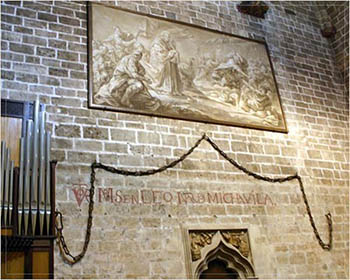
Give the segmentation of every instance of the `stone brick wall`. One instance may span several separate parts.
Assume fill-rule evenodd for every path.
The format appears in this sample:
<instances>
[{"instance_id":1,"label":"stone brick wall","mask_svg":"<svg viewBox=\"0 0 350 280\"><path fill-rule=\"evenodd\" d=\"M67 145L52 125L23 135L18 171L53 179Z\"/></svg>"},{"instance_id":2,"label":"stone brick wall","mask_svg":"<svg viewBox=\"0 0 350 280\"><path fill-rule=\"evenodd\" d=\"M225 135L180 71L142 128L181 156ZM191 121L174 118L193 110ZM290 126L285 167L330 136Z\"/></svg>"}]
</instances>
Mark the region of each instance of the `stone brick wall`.
<instances>
[{"instance_id":1,"label":"stone brick wall","mask_svg":"<svg viewBox=\"0 0 350 280\"><path fill-rule=\"evenodd\" d=\"M55 278L186 278L181 227L201 225L222 225L249 229L255 268L259 278L349 278L349 230L348 97L344 91L344 81L339 79L340 71L335 65L333 45L321 35L315 2L267 2L270 8L264 20L241 14L236 9L237 2L226 1L208 2L192 1L113 1L105 3L247 37L265 40L269 47L289 132L285 134L257 130L87 109L87 27L85 2L49 1L36 2L1 1L1 44L1 98L21 100L35 100L38 95L41 102L47 105L48 119L47 125L53 135L52 158L57 159L57 208L64 214L65 236L73 254L80 253L84 238L88 205L84 197L84 191L78 192L79 185L89 185L91 163L95 160L120 167L138 169L159 167L183 154L205 132L228 154L250 170L269 176L283 176L297 172L302 176L317 226L323 239L327 241L327 226L324 216L328 211L332 212L334 225L334 247L329 253L320 248L311 229L297 182L278 184L262 183L244 175L221 158L206 142L188 159L175 168L154 176L140 178L117 176L97 171L97 188L112 188L116 203L109 203L101 191L97 192L91 241L86 257L79 263L72 267L63 263L56 247L55 260ZM175 203L133 204L130 197L142 189L149 195L153 192L201 192L253 194L258 193L268 194L272 202L265 205L250 203ZM79 207L75 193L82 200Z\"/></svg>"},{"instance_id":2,"label":"stone brick wall","mask_svg":"<svg viewBox=\"0 0 350 280\"><path fill-rule=\"evenodd\" d=\"M335 60L343 76L347 92L349 92L349 1L340 1L338 2L327 2L327 11L333 25L336 27L337 31L334 38L332 38L332 46L335 52Z\"/></svg>"}]
</instances>

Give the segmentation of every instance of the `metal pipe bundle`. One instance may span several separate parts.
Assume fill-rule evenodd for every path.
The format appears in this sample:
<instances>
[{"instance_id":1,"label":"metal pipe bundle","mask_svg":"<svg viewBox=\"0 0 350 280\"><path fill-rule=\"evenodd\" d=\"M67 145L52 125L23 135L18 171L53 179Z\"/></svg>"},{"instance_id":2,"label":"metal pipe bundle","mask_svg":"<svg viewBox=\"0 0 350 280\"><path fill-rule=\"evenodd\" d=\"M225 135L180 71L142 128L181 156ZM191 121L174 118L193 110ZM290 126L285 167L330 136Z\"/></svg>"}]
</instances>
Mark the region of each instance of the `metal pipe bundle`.
<instances>
[{"instance_id":1,"label":"metal pipe bundle","mask_svg":"<svg viewBox=\"0 0 350 280\"><path fill-rule=\"evenodd\" d=\"M13 162L10 161L10 152L5 143L1 141L1 189L2 193L1 198L1 224L4 226L11 226L17 222L17 235L50 235L49 231L51 211L51 195L50 184L51 180L50 167L50 159L51 137L50 133L45 131L45 120L44 105L40 112L40 105L37 100L34 105L33 120L28 120L25 135L20 140L20 160L18 184L18 192L17 207L14 207L13 192L14 194L14 171ZM13 209L17 209L17 221L13 221Z\"/></svg>"},{"instance_id":2,"label":"metal pipe bundle","mask_svg":"<svg viewBox=\"0 0 350 280\"><path fill-rule=\"evenodd\" d=\"M44 106L40 115L39 136L39 167L38 172L39 170L38 177L39 181L38 182L38 194L37 192L38 198L37 200L38 202L39 228L40 234L41 236L43 232L44 223L45 209L45 152L46 154L45 145L45 121Z\"/></svg>"},{"instance_id":3,"label":"metal pipe bundle","mask_svg":"<svg viewBox=\"0 0 350 280\"><path fill-rule=\"evenodd\" d=\"M32 135L32 121L28 121L27 124L27 129L25 137L25 164L24 183L23 187L24 197L24 203L23 207L24 207L23 213L24 225L24 233L25 235L29 234L28 230L29 226L30 202L30 189L31 159L32 149L31 145Z\"/></svg>"},{"instance_id":4,"label":"metal pipe bundle","mask_svg":"<svg viewBox=\"0 0 350 280\"><path fill-rule=\"evenodd\" d=\"M8 196L8 202L7 206L8 212L7 224L10 225L14 224L13 223L13 185L14 167L14 161L11 160L10 162L9 175L9 182L8 187L9 185Z\"/></svg>"},{"instance_id":5,"label":"metal pipe bundle","mask_svg":"<svg viewBox=\"0 0 350 280\"><path fill-rule=\"evenodd\" d=\"M32 159L32 170L31 183L30 202L31 200L30 207L30 211L31 215L30 216L31 220L32 232L35 236L37 219L38 203L38 165L39 133L39 102L35 102L34 109L34 124L32 138L33 136L32 144L33 148Z\"/></svg>"},{"instance_id":6,"label":"metal pipe bundle","mask_svg":"<svg viewBox=\"0 0 350 280\"><path fill-rule=\"evenodd\" d=\"M5 190L4 178L5 176L5 167L6 149L5 142L3 141L1 141L1 199L1 225L4 225L4 197L3 197Z\"/></svg>"},{"instance_id":7,"label":"metal pipe bundle","mask_svg":"<svg viewBox=\"0 0 350 280\"><path fill-rule=\"evenodd\" d=\"M25 143L25 139L21 137L20 142L20 158L19 177L18 197L18 224L18 234L21 235L22 233L22 224L24 223L23 219L24 205L24 193L23 189L24 183L24 161Z\"/></svg>"},{"instance_id":8,"label":"metal pipe bundle","mask_svg":"<svg viewBox=\"0 0 350 280\"><path fill-rule=\"evenodd\" d=\"M10 160L11 156L10 150L6 146L5 142L1 140L1 202L0 200L1 206L1 226L4 227L12 225L13 209L13 175L14 163Z\"/></svg>"},{"instance_id":9,"label":"metal pipe bundle","mask_svg":"<svg viewBox=\"0 0 350 280\"><path fill-rule=\"evenodd\" d=\"M46 132L46 150L45 157L46 169L45 167L46 172L45 185L46 186L45 191L45 204L44 208L46 227L46 232L48 236L50 232L50 226L51 206L51 190L50 186L51 182L50 171L50 160L51 140L51 134L50 132Z\"/></svg>"}]
</instances>

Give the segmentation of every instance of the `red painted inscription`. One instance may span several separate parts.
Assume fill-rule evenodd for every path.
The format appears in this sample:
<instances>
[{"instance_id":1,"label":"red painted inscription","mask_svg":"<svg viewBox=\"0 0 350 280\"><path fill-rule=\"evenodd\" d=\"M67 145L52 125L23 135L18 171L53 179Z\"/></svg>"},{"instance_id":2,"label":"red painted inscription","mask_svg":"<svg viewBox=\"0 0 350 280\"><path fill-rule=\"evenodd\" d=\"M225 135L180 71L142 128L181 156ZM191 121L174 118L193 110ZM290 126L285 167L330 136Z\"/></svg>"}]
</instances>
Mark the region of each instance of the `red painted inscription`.
<instances>
[{"instance_id":1,"label":"red painted inscription","mask_svg":"<svg viewBox=\"0 0 350 280\"><path fill-rule=\"evenodd\" d=\"M148 204L152 205L163 204L176 204L180 205L191 204L233 204L256 205L261 205L274 206L275 204L270 196L265 193L257 193L253 192L247 193L225 192L197 192L179 191L175 192L159 190L137 190L132 193L126 190L115 190L112 188L97 188L96 194L97 198L96 199L98 203L127 204ZM89 202L89 190L87 186L83 184L74 184L72 189L79 207L83 201Z\"/></svg>"}]
</instances>

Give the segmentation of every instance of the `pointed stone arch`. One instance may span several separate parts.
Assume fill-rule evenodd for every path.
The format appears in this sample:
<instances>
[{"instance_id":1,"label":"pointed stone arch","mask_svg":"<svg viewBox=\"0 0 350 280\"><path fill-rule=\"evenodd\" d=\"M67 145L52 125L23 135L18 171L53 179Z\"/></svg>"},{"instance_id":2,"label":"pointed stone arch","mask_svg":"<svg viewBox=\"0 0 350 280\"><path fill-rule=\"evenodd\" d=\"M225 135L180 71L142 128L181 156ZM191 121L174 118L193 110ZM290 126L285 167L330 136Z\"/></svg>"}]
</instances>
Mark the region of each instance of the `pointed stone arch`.
<instances>
[{"instance_id":1,"label":"pointed stone arch","mask_svg":"<svg viewBox=\"0 0 350 280\"><path fill-rule=\"evenodd\" d=\"M225 264L227 270L237 272L239 279L257 279L253 263L247 229L212 229L204 230L187 230L188 238L187 247L190 249L186 251L190 254L188 267L189 271L189 278L199 279L203 272L207 271L211 262L219 261Z\"/></svg>"},{"instance_id":2,"label":"pointed stone arch","mask_svg":"<svg viewBox=\"0 0 350 280\"><path fill-rule=\"evenodd\" d=\"M217 259L222 261L227 264L227 268L236 271L238 274L240 279L255 278L255 274L253 266L248 259L243 256L235 247L229 246L222 241L214 248L210 250L197 266L194 274L196 279L199 279L202 273L209 268L209 263L212 261Z\"/></svg>"}]
</instances>

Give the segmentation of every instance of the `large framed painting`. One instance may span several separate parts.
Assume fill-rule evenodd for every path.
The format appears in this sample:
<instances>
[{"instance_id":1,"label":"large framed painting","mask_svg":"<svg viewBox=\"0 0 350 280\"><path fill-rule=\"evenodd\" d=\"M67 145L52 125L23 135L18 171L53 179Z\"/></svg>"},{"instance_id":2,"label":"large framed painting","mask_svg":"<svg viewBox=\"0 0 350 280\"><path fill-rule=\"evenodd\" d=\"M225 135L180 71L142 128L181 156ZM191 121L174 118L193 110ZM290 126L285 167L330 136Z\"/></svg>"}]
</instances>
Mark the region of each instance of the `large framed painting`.
<instances>
[{"instance_id":1,"label":"large framed painting","mask_svg":"<svg viewBox=\"0 0 350 280\"><path fill-rule=\"evenodd\" d=\"M287 132L284 116L271 62L266 44L262 42L160 18L124 10L119 8L93 3L89 3L89 107L91 108L174 118L179 119Z\"/></svg>"}]
</instances>

